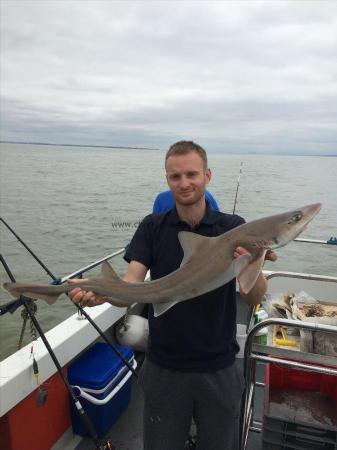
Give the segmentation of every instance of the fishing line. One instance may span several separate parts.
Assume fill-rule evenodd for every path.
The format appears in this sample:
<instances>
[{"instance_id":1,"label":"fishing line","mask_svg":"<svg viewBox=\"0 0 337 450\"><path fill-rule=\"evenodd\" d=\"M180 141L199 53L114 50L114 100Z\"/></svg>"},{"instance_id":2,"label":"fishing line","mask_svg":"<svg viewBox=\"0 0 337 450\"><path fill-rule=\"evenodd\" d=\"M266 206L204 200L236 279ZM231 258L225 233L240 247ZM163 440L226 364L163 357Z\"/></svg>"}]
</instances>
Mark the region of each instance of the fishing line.
<instances>
[{"instance_id":1,"label":"fishing line","mask_svg":"<svg viewBox=\"0 0 337 450\"><path fill-rule=\"evenodd\" d=\"M109 257L106 257L68 276L61 279L55 277L53 273L47 268L37 256L28 246L1 217L0 219L19 241L29 252L32 256L41 266L53 280L52 284L56 284L56 285L64 283L68 279L83 274L85 271L95 267ZM112 343L84 309L81 305L71 302L77 307L79 311L95 329L102 338L110 347L113 351L138 380L138 375L136 371L129 362ZM8 312L13 313L19 306L24 305L24 302L21 295L19 299L13 300L0 307L0 316ZM113 254L116 255L123 252L123 248ZM76 284L74 284L74 288L76 288Z\"/></svg>"},{"instance_id":2,"label":"fishing line","mask_svg":"<svg viewBox=\"0 0 337 450\"><path fill-rule=\"evenodd\" d=\"M83 408L79 399L75 395L63 372L62 368L45 335L30 306L30 299L21 295L20 298L28 314L39 334L52 359L63 382L67 389L76 408L80 415L80 417L95 444L95 450L113 449L112 445L110 441L100 441L89 417ZM3 266L11 281L14 282L16 281L10 269L1 253L0 255L0 259ZM34 374L38 369L34 367Z\"/></svg>"}]
</instances>

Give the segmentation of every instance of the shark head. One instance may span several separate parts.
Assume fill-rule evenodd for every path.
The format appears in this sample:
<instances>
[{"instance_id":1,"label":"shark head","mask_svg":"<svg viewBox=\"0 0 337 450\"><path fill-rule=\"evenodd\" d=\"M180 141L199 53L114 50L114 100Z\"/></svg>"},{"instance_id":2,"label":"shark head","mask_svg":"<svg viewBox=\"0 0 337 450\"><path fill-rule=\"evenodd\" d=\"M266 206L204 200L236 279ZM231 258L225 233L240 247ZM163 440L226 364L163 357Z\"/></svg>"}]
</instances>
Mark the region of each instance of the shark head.
<instances>
[{"instance_id":1,"label":"shark head","mask_svg":"<svg viewBox=\"0 0 337 450\"><path fill-rule=\"evenodd\" d=\"M304 231L308 223L317 215L320 210L322 205L320 203L316 203L288 212L270 218L271 224L272 237L271 239L272 243L271 248L282 247L297 237L301 233Z\"/></svg>"}]
</instances>

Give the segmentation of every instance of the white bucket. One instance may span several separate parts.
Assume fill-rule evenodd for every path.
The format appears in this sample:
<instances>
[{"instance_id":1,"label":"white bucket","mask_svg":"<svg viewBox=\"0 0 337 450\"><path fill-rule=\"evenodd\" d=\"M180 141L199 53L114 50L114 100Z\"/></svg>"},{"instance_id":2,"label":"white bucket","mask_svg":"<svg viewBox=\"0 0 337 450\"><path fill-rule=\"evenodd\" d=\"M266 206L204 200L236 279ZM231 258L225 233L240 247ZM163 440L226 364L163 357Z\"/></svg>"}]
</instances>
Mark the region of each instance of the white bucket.
<instances>
[{"instance_id":1,"label":"white bucket","mask_svg":"<svg viewBox=\"0 0 337 450\"><path fill-rule=\"evenodd\" d=\"M247 337L246 330L247 326L244 324L237 324L237 330L236 339L240 348L239 354L238 352L236 356L238 358L242 358L244 357L244 353L246 338Z\"/></svg>"}]
</instances>

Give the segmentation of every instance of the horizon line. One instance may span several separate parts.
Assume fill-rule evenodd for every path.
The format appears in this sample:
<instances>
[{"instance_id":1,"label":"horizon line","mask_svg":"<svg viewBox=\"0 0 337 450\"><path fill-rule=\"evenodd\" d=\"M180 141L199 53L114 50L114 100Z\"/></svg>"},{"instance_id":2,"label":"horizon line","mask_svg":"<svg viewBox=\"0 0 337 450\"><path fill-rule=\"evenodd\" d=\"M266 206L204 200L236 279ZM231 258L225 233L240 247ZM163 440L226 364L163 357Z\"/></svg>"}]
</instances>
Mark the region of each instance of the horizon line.
<instances>
[{"instance_id":1,"label":"horizon line","mask_svg":"<svg viewBox=\"0 0 337 450\"><path fill-rule=\"evenodd\" d=\"M55 143L51 143L36 141L16 141L0 140L0 143L13 144L35 145L41 145L58 146L79 147L89 147L102 148L129 149L150 150L159 150L161 149L155 148L146 147L124 146L102 145L77 144Z\"/></svg>"},{"instance_id":2,"label":"horizon line","mask_svg":"<svg viewBox=\"0 0 337 450\"><path fill-rule=\"evenodd\" d=\"M71 147L100 148L123 149L150 150L153 151L165 151L159 148L144 147L128 146L106 145L84 144L75 144L42 142L38 141L20 141L0 140L0 144L14 144L33 145L60 146ZM281 156L312 156L333 157L337 157L337 153L328 154L324 153L323 154L311 153L278 153L271 152L273 153L254 151L251 150L246 152L238 151L239 152L226 153L228 155L258 155ZM209 150L208 153L225 153L221 151L214 149L216 150Z\"/></svg>"}]
</instances>

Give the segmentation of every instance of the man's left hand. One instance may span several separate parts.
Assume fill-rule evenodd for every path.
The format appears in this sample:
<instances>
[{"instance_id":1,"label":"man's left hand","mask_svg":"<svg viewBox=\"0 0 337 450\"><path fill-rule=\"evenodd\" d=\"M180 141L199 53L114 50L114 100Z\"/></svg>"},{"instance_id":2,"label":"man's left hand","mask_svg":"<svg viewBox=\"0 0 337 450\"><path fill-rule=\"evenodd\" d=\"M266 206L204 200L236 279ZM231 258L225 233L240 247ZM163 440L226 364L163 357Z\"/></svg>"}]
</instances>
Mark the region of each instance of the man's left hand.
<instances>
[{"instance_id":1,"label":"man's left hand","mask_svg":"<svg viewBox=\"0 0 337 450\"><path fill-rule=\"evenodd\" d=\"M265 260L269 260L273 262L275 262L277 259L277 254L272 250L270 249L266 251ZM237 247L234 252L234 257L236 258L243 254L248 253L248 252L245 248L241 247Z\"/></svg>"},{"instance_id":2,"label":"man's left hand","mask_svg":"<svg viewBox=\"0 0 337 450\"><path fill-rule=\"evenodd\" d=\"M269 249L266 253L265 258L265 260L268 260L274 262L277 260L277 255L273 250Z\"/></svg>"}]
</instances>

